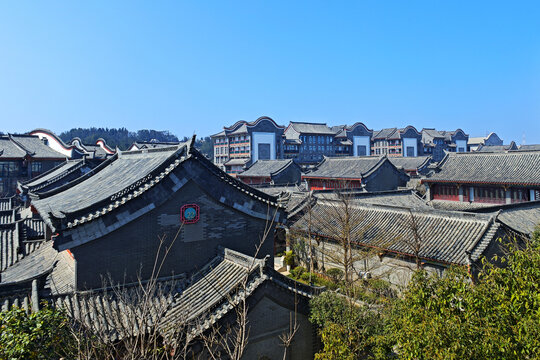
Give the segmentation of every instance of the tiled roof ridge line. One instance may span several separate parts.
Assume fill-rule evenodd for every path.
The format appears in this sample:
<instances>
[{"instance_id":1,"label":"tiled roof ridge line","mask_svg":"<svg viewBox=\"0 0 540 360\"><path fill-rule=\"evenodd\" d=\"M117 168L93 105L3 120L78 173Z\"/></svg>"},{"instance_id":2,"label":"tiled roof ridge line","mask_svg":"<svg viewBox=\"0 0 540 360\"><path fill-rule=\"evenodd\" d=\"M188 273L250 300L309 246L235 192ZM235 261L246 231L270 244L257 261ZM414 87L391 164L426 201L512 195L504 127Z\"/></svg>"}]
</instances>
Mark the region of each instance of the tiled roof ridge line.
<instances>
[{"instance_id":1,"label":"tiled roof ridge line","mask_svg":"<svg viewBox=\"0 0 540 360\"><path fill-rule=\"evenodd\" d=\"M153 171L157 173L155 176L151 173L127 186L123 189L112 195L109 198L102 201L104 205L109 204L91 213L86 212L88 207L77 211L76 213L85 214L68 222L67 227L71 229L81 224L89 222L98 218L110 212L129 201L143 194L148 190L152 188L167 176L183 162L191 157L190 153L183 156L179 154L185 150L187 151L183 145L169 157L163 165L168 164L165 168L158 173L155 171L161 168L159 167ZM51 214L50 215L53 220L62 220ZM139 182L141 182L140 186L135 186L135 188L129 189ZM94 206L96 204L92 204L90 207Z\"/></svg>"},{"instance_id":2,"label":"tiled roof ridge line","mask_svg":"<svg viewBox=\"0 0 540 360\"><path fill-rule=\"evenodd\" d=\"M267 116L260 116L260 117L253 121L249 122L245 120L239 120L231 126L229 127L224 127L225 132L226 131L233 131L237 130L239 126L245 125L251 127L255 126L260 122L264 120L268 120L272 122L277 128L284 128L286 127L282 125L278 125L271 117Z\"/></svg>"},{"instance_id":3,"label":"tiled roof ridge line","mask_svg":"<svg viewBox=\"0 0 540 360\"><path fill-rule=\"evenodd\" d=\"M441 259L437 259L424 256L417 256L414 254L400 251L391 249L381 246L373 245L366 243L354 240L350 241L353 245L365 247L373 249L381 250L388 253L396 254L402 256L406 256L414 259L414 258L418 257L420 259L441 264L450 265L458 265L463 266L463 264L456 263L447 261ZM328 235L322 234L316 231L311 231L312 235L314 235L318 237L327 239L331 241L337 241L336 239Z\"/></svg>"},{"instance_id":4,"label":"tiled roof ridge line","mask_svg":"<svg viewBox=\"0 0 540 360\"><path fill-rule=\"evenodd\" d=\"M52 266L28 278L10 282L0 283L0 294L2 289L2 288L6 288L6 287L19 285L27 283L31 283L34 280L47 276L51 273L52 273L54 267ZM10 266L13 266L17 264L17 262L12 265ZM20 290L23 291L27 288Z\"/></svg>"},{"instance_id":5,"label":"tiled roof ridge line","mask_svg":"<svg viewBox=\"0 0 540 360\"><path fill-rule=\"evenodd\" d=\"M24 186L24 185L37 180L51 173L57 169L59 167L65 165L65 163L63 163L59 165L54 167L53 168L46 171L33 178L22 181L20 181L20 184ZM73 162L85 161L85 157L81 159L66 159L66 163ZM61 173L64 174L66 170L65 171ZM79 168L81 167L77 167L77 169Z\"/></svg>"},{"instance_id":6,"label":"tiled roof ridge line","mask_svg":"<svg viewBox=\"0 0 540 360\"><path fill-rule=\"evenodd\" d=\"M269 257L268 255L261 259L256 258L242 253L228 248L222 248L223 254L223 259L235 263L235 264L243 267L251 272L258 268L263 268L265 265Z\"/></svg>"},{"instance_id":7,"label":"tiled roof ridge line","mask_svg":"<svg viewBox=\"0 0 540 360\"><path fill-rule=\"evenodd\" d=\"M223 181L252 197L258 200L266 203L273 206L280 208L284 207L283 205L279 204L276 197L272 196L252 187L237 179L232 177L219 169L203 155L199 151L194 148L190 152L191 156L195 159L199 160L201 164L207 168L212 174L222 181Z\"/></svg>"},{"instance_id":8,"label":"tiled roof ridge line","mask_svg":"<svg viewBox=\"0 0 540 360\"><path fill-rule=\"evenodd\" d=\"M293 163L293 159L287 159L287 161L283 163L283 165L278 169L270 174L272 176L273 176L277 175L283 171L292 163Z\"/></svg>"},{"instance_id":9,"label":"tiled roof ridge line","mask_svg":"<svg viewBox=\"0 0 540 360\"><path fill-rule=\"evenodd\" d=\"M497 212L497 213L491 216L491 220L485 224L485 226L481 234L476 240L474 243L469 246L469 248L465 249L465 253L467 256L468 260L472 260L471 259L471 256L475 249L480 243L483 239L484 237L491 228L494 225L497 218L500 213L500 211Z\"/></svg>"},{"instance_id":10,"label":"tiled roof ridge line","mask_svg":"<svg viewBox=\"0 0 540 360\"><path fill-rule=\"evenodd\" d=\"M413 210L424 215L429 215L444 218L450 218L469 220L474 219L480 221L492 221L494 215L491 213L485 214L460 211L436 209L432 208L428 209L415 207L409 207L401 205L389 204L365 203L356 203L351 204L351 208L363 208L367 209L372 208L376 208L382 211L386 210L399 212ZM328 202L332 203L341 201L338 199L318 199L321 203Z\"/></svg>"},{"instance_id":11,"label":"tiled roof ridge line","mask_svg":"<svg viewBox=\"0 0 540 360\"><path fill-rule=\"evenodd\" d=\"M86 173L75 179L67 183L56 188L42 193L36 194L32 193L30 194L31 198L36 199L43 199L55 195L76 185L82 182L98 173L111 163L118 159L119 153L116 153L110 157L97 166Z\"/></svg>"},{"instance_id":12,"label":"tiled roof ridge line","mask_svg":"<svg viewBox=\"0 0 540 360\"><path fill-rule=\"evenodd\" d=\"M387 155L385 154L384 154L375 165L368 170L364 173L362 174L362 178L368 177L369 176L373 173L387 161L388 161L391 166L397 171L399 171L395 165L389 160Z\"/></svg>"},{"instance_id":13,"label":"tiled roof ridge line","mask_svg":"<svg viewBox=\"0 0 540 360\"><path fill-rule=\"evenodd\" d=\"M14 139L12 134L8 134L8 138L18 147L28 155L32 155L36 153L30 151L24 147L24 146Z\"/></svg>"},{"instance_id":14,"label":"tiled roof ridge line","mask_svg":"<svg viewBox=\"0 0 540 360\"><path fill-rule=\"evenodd\" d=\"M81 161L80 164L75 165L71 168L65 170L53 177L47 180L41 184L40 185L32 186L30 187L24 184L21 184L23 188L30 190L32 192L39 190L46 187L52 183L63 177L73 173L83 167L86 163L85 161ZM56 169L56 167L43 174L44 175L45 175L51 172ZM32 181L28 181L27 183L33 182L34 181L38 179L33 177Z\"/></svg>"},{"instance_id":15,"label":"tiled roof ridge line","mask_svg":"<svg viewBox=\"0 0 540 360\"><path fill-rule=\"evenodd\" d=\"M531 206L540 205L540 199L538 200L528 201L516 203L506 204L494 204L490 206L483 207L475 209L469 209L465 211L468 212L472 212L476 213L491 212L488 210L501 210L503 211L509 209L515 209L515 208L519 209L523 207L524 208ZM482 210L487 210L485 211Z\"/></svg>"}]
</instances>

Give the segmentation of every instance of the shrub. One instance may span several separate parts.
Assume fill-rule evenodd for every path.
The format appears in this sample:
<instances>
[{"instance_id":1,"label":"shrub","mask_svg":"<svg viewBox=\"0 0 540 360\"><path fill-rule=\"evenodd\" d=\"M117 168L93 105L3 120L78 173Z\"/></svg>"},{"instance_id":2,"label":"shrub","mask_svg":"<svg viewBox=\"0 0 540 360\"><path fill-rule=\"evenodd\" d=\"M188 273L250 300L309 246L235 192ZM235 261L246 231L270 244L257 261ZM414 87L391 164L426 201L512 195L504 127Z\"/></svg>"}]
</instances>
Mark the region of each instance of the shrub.
<instances>
[{"instance_id":1,"label":"shrub","mask_svg":"<svg viewBox=\"0 0 540 360\"><path fill-rule=\"evenodd\" d=\"M343 270L342 270L338 268L331 268L326 271L326 275L330 277L335 283L337 283L343 280L344 274Z\"/></svg>"},{"instance_id":2,"label":"shrub","mask_svg":"<svg viewBox=\"0 0 540 360\"><path fill-rule=\"evenodd\" d=\"M295 255L293 254L292 250L285 252L285 264L290 266L294 266L295 259Z\"/></svg>"},{"instance_id":3,"label":"shrub","mask_svg":"<svg viewBox=\"0 0 540 360\"><path fill-rule=\"evenodd\" d=\"M70 323L66 315L61 311L46 306L38 312L27 314L24 309L14 308L0 313L0 359L57 359L69 355L75 348L75 343L70 328Z\"/></svg>"},{"instance_id":4,"label":"shrub","mask_svg":"<svg viewBox=\"0 0 540 360\"><path fill-rule=\"evenodd\" d=\"M299 279L306 270L304 267L300 266L298 266L290 271L291 275L294 279Z\"/></svg>"}]
</instances>

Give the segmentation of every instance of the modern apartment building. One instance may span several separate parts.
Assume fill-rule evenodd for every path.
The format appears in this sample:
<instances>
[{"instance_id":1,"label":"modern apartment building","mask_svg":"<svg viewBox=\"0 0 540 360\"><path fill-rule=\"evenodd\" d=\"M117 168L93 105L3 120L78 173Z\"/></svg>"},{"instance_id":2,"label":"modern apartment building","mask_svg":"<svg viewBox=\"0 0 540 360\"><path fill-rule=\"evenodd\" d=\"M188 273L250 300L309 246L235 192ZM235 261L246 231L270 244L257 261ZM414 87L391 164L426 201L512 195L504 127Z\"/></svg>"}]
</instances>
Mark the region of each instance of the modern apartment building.
<instances>
[{"instance_id":1,"label":"modern apartment building","mask_svg":"<svg viewBox=\"0 0 540 360\"><path fill-rule=\"evenodd\" d=\"M425 155L431 155L434 161L438 162L444 158L445 152L467 152L467 143L470 137L463 130L459 129L452 131L439 131L432 128L425 128L421 130L422 137L423 151Z\"/></svg>"},{"instance_id":2,"label":"modern apartment building","mask_svg":"<svg viewBox=\"0 0 540 360\"><path fill-rule=\"evenodd\" d=\"M240 121L235 124L212 136L214 147L214 163L220 166L230 174L237 174L259 159L293 159L296 163L310 167L322 161L324 157L359 156L371 156L408 157L431 156L435 162L442 160L446 152L467 152L472 143L471 149L476 149L477 144L494 145L501 140L494 133L477 141L460 129L453 131L440 131L433 128L424 128L420 133L415 127L410 125L404 128L386 128L375 132L359 121L351 126L344 125L330 126L325 123L297 122L290 122L287 127L279 125L268 117L262 117L253 122Z\"/></svg>"},{"instance_id":3,"label":"modern apartment building","mask_svg":"<svg viewBox=\"0 0 540 360\"><path fill-rule=\"evenodd\" d=\"M283 150L282 137L285 127L279 125L271 118L264 116L252 122L240 121L229 127L225 127L223 131L211 136L214 147L214 163L219 166L228 173L233 175L243 171L245 167L259 160L274 160L283 158Z\"/></svg>"}]
</instances>

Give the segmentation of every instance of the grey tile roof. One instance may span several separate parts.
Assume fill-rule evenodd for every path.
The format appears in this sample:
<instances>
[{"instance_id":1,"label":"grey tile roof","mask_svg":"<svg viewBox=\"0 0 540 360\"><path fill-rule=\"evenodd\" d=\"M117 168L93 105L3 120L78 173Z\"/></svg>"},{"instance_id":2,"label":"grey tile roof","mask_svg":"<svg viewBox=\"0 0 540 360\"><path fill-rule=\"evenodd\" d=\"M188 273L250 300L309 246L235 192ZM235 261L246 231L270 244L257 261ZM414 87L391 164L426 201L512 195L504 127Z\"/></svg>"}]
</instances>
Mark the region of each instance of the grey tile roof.
<instances>
[{"instance_id":1,"label":"grey tile roof","mask_svg":"<svg viewBox=\"0 0 540 360\"><path fill-rule=\"evenodd\" d=\"M530 150L540 150L540 144L532 144L528 145L521 145L519 146L519 150L527 151Z\"/></svg>"},{"instance_id":2,"label":"grey tile roof","mask_svg":"<svg viewBox=\"0 0 540 360\"><path fill-rule=\"evenodd\" d=\"M266 281L302 297L309 298L321 291L285 277L266 266L266 259L258 259L227 249L222 249L221 253L203 268L189 277L184 274L172 277L158 279L156 288L152 294L152 303L147 307L149 317L145 319L139 318L139 323L155 327L167 338L176 326L182 325L185 332L194 336L207 329L232 310L242 297L248 298ZM64 309L69 316L83 322L91 329L113 341L137 334L140 328L126 328L126 323L132 312L140 310L141 288L138 284L126 284L120 293L111 288L73 293L74 275L74 263L67 252L55 253L53 248L46 244L37 252L32 260L18 267L19 272L9 274L8 283L2 282L0 286L2 309L7 310L10 306L22 304L22 298L2 292L2 288L14 281L35 277L37 272L45 272L47 278L45 286L45 298L55 307ZM30 265L34 265L33 271L29 271ZM36 263L40 258L42 263Z\"/></svg>"},{"instance_id":3,"label":"grey tile roof","mask_svg":"<svg viewBox=\"0 0 540 360\"><path fill-rule=\"evenodd\" d=\"M230 132L229 135L245 134L248 133L247 126L246 124L243 124L240 126L235 130Z\"/></svg>"},{"instance_id":4,"label":"grey tile roof","mask_svg":"<svg viewBox=\"0 0 540 360\"><path fill-rule=\"evenodd\" d=\"M530 235L540 223L540 200L527 202L503 205L494 205L468 210L472 212L479 213L498 212L497 220L514 230L526 235Z\"/></svg>"},{"instance_id":5,"label":"grey tile roof","mask_svg":"<svg viewBox=\"0 0 540 360\"><path fill-rule=\"evenodd\" d=\"M19 182L18 187L21 193L30 192L43 192L43 190L50 190L53 188L63 185L72 180L90 171L94 166L93 164L88 162L84 159L79 159L77 160L69 160L42 174L27 181Z\"/></svg>"},{"instance_id":6,"label":"grey tile roof","mask_svg":"<svg viewBox=\"0 0 540 360\"><path fill-rule=\"evenodd\" d=\"M335 157L337 158L324 157L323 161L317 165L315 169L310 172L302 176L305 178L324 178L357 179L362 178L382 165L384 161L388 161L386 157L364 156L362 157Z\"/></svg>"},{"instance_id":7,"label":"grey tile roof","mask_svg":"<svg viewBox=\"0 0 540 360\"><path fill-rule=\"evenodd\" d=\"M133 142L132 148L134 146L138 149L142 149L161 148L175 146L180 144L180 142L162 142L144 141Z\"/></svg>"},{"instance_id":8,"label":"grey tile roof","mask_svg":"<svg viewBox=\"0 0 540 360\"><path fill-rule=\"evenodd\" d=\"M22 220L21 224L23 233L24 240L28 240L45 239L45 226L44 221L40 219L27 218Z\"/></svg>"},{"instance_id":9,"label":"grey tile roof","mask_svg":"<svg viewBox=\"0 0 540 360\"><path fill-rule=\"evenodd\" d=\"M373 135L373 139L399 139L400 137L399 130L396 128L388 128L377 131L375 131Z\"/></svg>"},{"instance_id":10,"label":"grey tile roof","mask_svg":"<svg viewBox=\"0 0 540 360\"><path fill-rule=\"evenodd\" d=\"M254 163L250 166L243 172L237 175L243 178L243 176L250 177L270 177L284 170L289 166L293 166L293 159L287 159L283 160L259 160Z\"/></svg>"},{"instance_id":11,"label":"grey tile roof","mask_svg":"<svg viewBox=\"0 0 540 360\"><path fill-rule=\"evenodd\" d=\"M511 150L518 150L518 148L514 141L513 140L510 144L504 145L479 145L477 149L474 151L481 152L503 152Z\"/></svg>"},{"instance_id":12,"label":"grey tile roof","mask_svg":"<svg viewBox=\"0 0 540 360\"><path fill-rule=\"evenodd\" d=\"M315 196L320 199L331 200L336 200L343 196L349 201L354 204L373 204L412 208L422 209L427 210L432 208L410 188L405 190L398 190L374 192L352 191L348 193L341 191L315 191Z\"/></svg>"},{"instance_id":13,"label":"grey tile roof","mask_svg":"<svg viewBox=\"0 0 540 360\"><path fill-rule=\"evenodd\" d=\"M434 144L434 139L446 139L446 137L444 133L440 131L438 131L434 129L425 128L421 130L422 138L422 143L427 144Z\"/></svg>"},{"instance_id":14,"label":"grey tile roof","mask_svg":"<svg viewBox=\"0 0 540 360\"><path fill-rule=\"evenodd\" d=\"M249 159L245 158L232 158L223 165L225 165L229 166L236 165L245 165L248 161L249 163Z\"/></svg>"},{"instance_id":15,"label":"grey tile roof","mask_svg":"<svg viewBox=\"0 0 540 360\"><path fill-rule=\"evenodd\" d=\"M422 181L426 182L446 182L469 183L506 184L531 185L540 185L540 152L533 152L518 151L506 153L448 153L439 165L440 171L429 178Z\"/></svg>"},{"instance_id":16,"label":"grey tile roof","mask_svg":"<svg viewBox=\"0 0 540 360\"><path fill-rule=\"evenodd\" d=\"M28 135L9 135L11 140L22 147L32 158L37 159L65 159L66 156L54 150L43 142L38 136Z\"/></svg>"},{"instance_id":17,"label":"grey tile roof","mask_svg":"<svg viewBox=\"0 0 540 360\"><path fill-rule=\"evenodd\" d=\"M429 165L431 161L431 156L419 156L417 157L390 157L388 158L392 163L395 167L403 169L409 171L419 170Z\"/></svg>"},{"instance_id":18,"label":"grey tile roof","mask_svg":"<svg viewBox=\"0 0 540 360\"><path fill-rule=\"evenodd\" d=\"M12 141L9 136L5 135L0 137L0 159L5 158L10 158L21 159L26 156L26 151L20 146Z\"/></svg>"},{"instance_id":19,"label":"grey tile roof","mask_svg":"<svg viewBox=\"0 0 540 360\"><path fill-rule=\"evenodd\" d=\"M483 208L490 207L493 205L491 204L464 201L462 202L458 201L446 200L431 200L426 203L430 206L436 209L446 210L463 211L473 210Z\"/></svg>"},{"instance_id":20,"label":"grey tile roof","mask_svg":"<svg viewBox=\"0 0 540 360\"><path fill-rule=\"evenodd\" d=\"M177 147L119 152L103 162L88 173L65 185L45 193L34 194L32 204L49 227L55 232L73 228L101 218L115 211L113 225L105 227L102 222L98 225L100 229L99 233L94 233L94 237L84 236L85 241L90 241L123 225L137 218L155 206L156 198L146 193L160 184L168 189L157 193L159 201L164 201L174 193L174 186L182 186L181 180L171 173L179 167L188 170L180 165L186 160L195 161L203 167L208 175L226 184L232 190L244 193L256 202L276 207L281 208L276 198L255 189L223 172L193 148L193 139ZM116 210L124 205L128 207L127 217L125 213L119 214ZM54 243L61 244L64 239L61 233ZM143 199L134 207L130 205L137 201L134 199ZM170 180L166 185L161 184L163 179ZM284 214L281 210L277 218L283 218ZM213 190L208 190L215 196L220 196Z\"/></svg>"},{"instance_id":21,"label":"grey tile roof","mask_svg":"<svg viewBox=\"0 0 540 360\"><path fill-rule=\"evenodd\" d=\"M291 122L289 126L292 126L296 132L303 134L309 134L330 135L334 135L342 129L333 129L329 127L324 123L317 123L295 122Z\"/></svg>"},{"instance_id":22,"label":"grey tile roof","mask_svg":"<svg viewBox=\"0 0 540 360\"><path fill-rule=\"evenodd\" d=\"M52 241L46 242L34 242L36 248L26 256L18 256L18 260L3 270L2 277L0 285L5 285L5 283L19 282L37 275L48 270L52 270L53 265L56 258L57 252L52 246ZM17 256L13 253L12 259Z\"/></svg>"},{"instance_id":23,"label":"grey tile roof","mask_svg":"<svg viewBox=\"0 0 540 360\"><path fill-rule=\"evenodd\" d=\"M405 255L414 257L415 252L411 245L414 239L414 234L411 228L412 217L417 224L421 240L420 257L427 260L442 263L468 265L468 259L467 252L472 252L472 262L477 261L486 247L494 240L499 224L494 221L494 214L475 214L444 211L426 210L367 204L349 204L350 223L354 225L351 232L357 245L379 248L397 254ZM321 236L332 238L340 230L339 215L344 213L340 201L319 200L312 209L311 218L311 231ZM292 227L297 230L307 231L309 224L309 214L305 213Z\"/></svg>"},{"instance_id":24,"label":"grey tile roof","mask_svg":"<svg viewBox=\"0 0 540 360\"><path fill-rule=\"evenodd\" d=\"M70 183L55 190L60 190L48 196L45 194L31 203L35 207L48 223L52 221L47 217L49 213L58 218L64 218L66 213L79 212L97 203L109 200L116 194L131 186L135 186L138 182L144 185L146 179L154 171L172 157L176 156L182 148L174 147L164 149L141 151L128 151L116 154L89 173L80 178L81 181L75 184Z\"/></svg>"}]
</instances>

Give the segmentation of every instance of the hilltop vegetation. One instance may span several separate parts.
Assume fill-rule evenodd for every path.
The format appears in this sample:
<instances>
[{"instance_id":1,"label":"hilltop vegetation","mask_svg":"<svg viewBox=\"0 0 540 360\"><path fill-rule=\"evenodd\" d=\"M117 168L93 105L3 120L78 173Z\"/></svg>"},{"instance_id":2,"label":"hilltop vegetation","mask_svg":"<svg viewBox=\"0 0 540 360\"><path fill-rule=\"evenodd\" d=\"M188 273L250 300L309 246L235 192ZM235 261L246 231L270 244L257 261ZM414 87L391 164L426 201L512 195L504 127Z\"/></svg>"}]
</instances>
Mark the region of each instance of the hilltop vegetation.
<instances>
[{"instance_id":1,"label":"hilltop vegetation","mask_svg":"<svg viewBox=\"0 0 540 360\"><path fill-rule=\"evenodd\" d=\"M62 132L59 136L63 141L68 142L75 137L79 137L84 144L95 144L99 138L103 138L110 147L118 147L122 150L126 150L134 141L150 141L154 140L161 142L175 142L179 141L177 137L168 131L161 131L144 129L133 132L125 128L100 128L93 127L89 128L76 128Z\"/></svg>"},{"instance_id":2,"label":"hilltop vegetation","mask_svg":"<svg viewBox=\"0 0 540 360\"><path fill-rule=\"evenodd\" d=\"M135 131L130 131L125 128L100 128L92 127L90 128L74 128L70 130L62 132L59 136L64 142L68 142L75 137L80 138L84 144L95 144L99 138L104 139L109 146L113 148L117 147L122 150L128 149L133 142L146 142L150 141L165 142L180 142L179 138L168 131L162 131L146 129ZM207 137L196 139L195 147L201 151L205 156L211 159L213 154L211 139ZM185 135L181 141L185 141L189 138Z\"/></svg>"}]
</instances>

